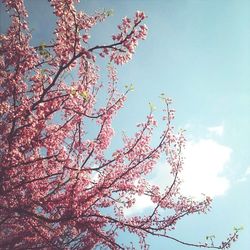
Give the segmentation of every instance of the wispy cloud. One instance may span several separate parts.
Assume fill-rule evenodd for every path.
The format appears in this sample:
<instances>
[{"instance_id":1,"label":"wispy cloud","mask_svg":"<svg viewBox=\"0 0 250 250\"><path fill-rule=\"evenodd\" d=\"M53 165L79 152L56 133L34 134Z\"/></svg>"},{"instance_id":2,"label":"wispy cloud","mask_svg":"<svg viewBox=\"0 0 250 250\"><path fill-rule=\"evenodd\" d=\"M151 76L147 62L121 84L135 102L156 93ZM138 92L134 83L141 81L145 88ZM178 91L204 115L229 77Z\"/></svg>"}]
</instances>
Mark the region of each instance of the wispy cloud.
<instances>
[{"instance_id":1,"label":"wispy cloud","mask_svg":"<svg viewBox=\"0 0 250 250\"><path fill-rule=\"evenodd\" d=\"M217 135L222 136L224 132L224 126L222 125L217 126L209 127L208 130L209 132L214 134Z\"/></svg>"},{"instance_id":2,"label":"wispy cloud","mask_svg":"<svg viewBox=\"0 0 250 250\"><path fill-rule=\"evenodd\" d=\"M236 181L239 182L243 182L247 181L247 180L250 175L250 165L246 170L242 177L241 177Z\"/></svg>"},{"instance_id":3,"label":"wispy cloud","mask_svg":"<svg viewBox=\"0 0 250 250\"><path fill-rule=\"evenodd\" d=\"M214 140L210 139L204 139L194 142L194 141L187 143L185 151L185 159L183 169L181 176L183 182L181 186L181 193L186 196L199 200L204 194L213 198L214 197L222 195L229 189L230 185L229 179L223 175L223 171L229 162L232 149L227 146L220 144ZM153 184L158 185L162 191L171 182L172 178L170 174L168 165L161 163L156 166L150 178L150 183ZM148 208L152 208L153 204L149 197L143 195L137 197L134 205L125 211L125 215L131 215L144 212ZM247 173L250 174L250 167Z\"/></svg>"}]
</instances>

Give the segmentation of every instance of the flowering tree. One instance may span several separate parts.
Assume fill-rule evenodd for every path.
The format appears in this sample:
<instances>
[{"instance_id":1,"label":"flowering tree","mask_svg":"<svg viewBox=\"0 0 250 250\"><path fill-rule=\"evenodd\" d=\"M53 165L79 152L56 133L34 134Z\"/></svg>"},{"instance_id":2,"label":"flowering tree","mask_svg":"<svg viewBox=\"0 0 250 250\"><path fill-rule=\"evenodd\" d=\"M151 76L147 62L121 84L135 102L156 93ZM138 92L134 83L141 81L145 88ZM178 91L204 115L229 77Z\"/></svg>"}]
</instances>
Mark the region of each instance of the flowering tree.
<instances>
[{"instance_id":1,"label":"flowering tree","mask_svg":"<svg viewBox=\"0 0 250 250\"><path fill-rule=\"evenodd\" d=\"M111 13L107 11L90 15L76 10L73 0L50 0L57 19L54 43L31 46L31 34L27 22L27 13L22 0L3 0L9 13L11 22L7 32L0 37L0 65L1 69L0 88L0 227L0 249L91 249L97 247L116 249L129 249L134 248L133 244L124 245L117 240L119 234L124 231L137 236L141 247L147 249L146 239L147 235L161 236L186 245L222 249L229 248L231 242L237 238L237 231L220 245L215 246L211 237L209 243L191 244L170 236L169 232L175 229L176 223L186 215L208 211L211 201L209 197L198 203L182 196L179 191L180 181L179 174L182 168L182 158L181 154L185 141L182 133L174 134L171 122L174 117L174 112L170 107L171 100L163 95L161 96L166 106L163 121L165 128L156 146L152 147L150 142L154 129L157 125L151 110L148 115L146 121L138 125L138 129L133 137L123 136L123 146L107 154L113 135L112 120L123 105L131 86L127 86L123 94L117 85L118 81L114 65L124 64L131 59L139 40L146 38L147 29L143 22L146 17L143 12L137 11L133 19L124 18L118 28L118 33L112 36L113 42L108 45L89 46L90 30L99 22L103 22ZM163 192L156 186L147 181L146 175L150 172L161 157L165 157L173 179ZM132 206L138 194L150 197L155 206L150 215L126 217L123 210ZM101 85L99 77L99 70L95 62L96 56L105 57L110 61L107 66L108 82ZM70 71L77 75L77 81L70 81L67 75ZM105 92L106 98L101 104L98 98L101 92ZM166 209L172 213L165 213Z\"/></svg>"}]
</instances>

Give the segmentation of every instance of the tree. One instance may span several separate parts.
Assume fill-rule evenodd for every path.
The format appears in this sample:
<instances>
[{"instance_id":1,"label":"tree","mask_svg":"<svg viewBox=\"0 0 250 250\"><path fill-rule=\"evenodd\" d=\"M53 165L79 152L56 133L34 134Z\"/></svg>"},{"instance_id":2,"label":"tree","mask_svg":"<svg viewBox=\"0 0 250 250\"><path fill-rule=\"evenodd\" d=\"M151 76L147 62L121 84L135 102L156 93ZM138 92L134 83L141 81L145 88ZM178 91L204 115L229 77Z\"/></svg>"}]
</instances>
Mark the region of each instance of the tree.
<instances>
[{"instance_id":1,"label":"tree","mask_svg":"<svg viewBox=\"0 0 250 250\"><path fill-rule=\"evenodd\" d=\"M57 18L54 41L49 44L42 43L36 46L31 45L32 36L27 24L27 13L22 0L3 0L9 13L11 22L6 34L1 34L0 61L1 68L0 107L0 158L1 170L0 181L0 249L91 249L97 247L116 249L134 248L134 244L125 246L117 241L119 233L125 231L137 236L141 247L147 249L146 239L147 235L161 236L186 245L220 249L229 248L232 241L238 238L238 229L217 247L213 244L212 236L208 237L210 243L191 244L170 236L169 232L175 229L176 223L186 215L208 212L212 200L206 196L203 201L194 201L181 195L179 191L180 183L179 174L182 168L182 151L185 144L185 139L182 132L175 134L171 123L175 112L170 108L171 100L163 95L161 97L166 106L163 120L165 128L156 146L151 146L151 138L157 123L154 118L152 106L145 122L138 125L138 129L134 136L130 137L124 134L122 140L124 145L109 153L111 140L114 135L112 120L124 104L127 95L134 86L127 86L123 94L118 85L115 66L123 64L131 59L139 40L146 38L147 28L143 22L146 17L143 12L137 11L133 19L124 18L118 28L118 33L112 36L113 42L108 45L89 46L90 30L99 22L103 22L111 13L106 11L89 15L82 11L76 11L74 0L50 0L51 5ZM172 175L172 181L163 193L157 186L150 184L146 177L152 170L157 161L164 156ZM136 195L145 195L150 197L155 206L150 215L126 217L123 210L134 205ZM99 70L96 64L96 56L105 57L109 62L107 66L109 82L101 84L99 80ZM68 76L72 71L77 77L77 81L72 81ZM98 99L100 92L105 93L107 99L102 101ZM165 209L171 212L164 214Z\"/></svg>"}]
</instances>

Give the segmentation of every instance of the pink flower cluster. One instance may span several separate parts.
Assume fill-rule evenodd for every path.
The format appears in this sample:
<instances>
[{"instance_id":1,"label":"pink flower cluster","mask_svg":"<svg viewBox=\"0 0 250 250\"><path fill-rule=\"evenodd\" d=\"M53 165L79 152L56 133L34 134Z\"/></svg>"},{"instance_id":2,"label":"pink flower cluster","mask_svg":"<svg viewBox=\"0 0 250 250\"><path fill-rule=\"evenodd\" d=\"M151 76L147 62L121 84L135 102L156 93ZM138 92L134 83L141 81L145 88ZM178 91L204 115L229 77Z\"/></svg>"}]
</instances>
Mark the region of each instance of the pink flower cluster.
<instances>
[{"instance_id":1,"label":"pink flower cluster","mask_svg":"<svg viewBox=\"0 0 250 250\"><path fill-rule=\"evenodd\" d=\"M117 35L113 35L112 38L116 43L120 44L119 48L113 49L111 56L111 61L113 61L117 64L123 64L130 60L132 57L138 44L138 40L142 39L143 40L146 38L147 34L147 28L145 24L141 25L140 24L146 17L144 13L138 11L136 14L134 21L132 23L132 20L126 17L123 20L122 24L118 25L118 29L121 31Z\"/></svg>"}]
</instances>

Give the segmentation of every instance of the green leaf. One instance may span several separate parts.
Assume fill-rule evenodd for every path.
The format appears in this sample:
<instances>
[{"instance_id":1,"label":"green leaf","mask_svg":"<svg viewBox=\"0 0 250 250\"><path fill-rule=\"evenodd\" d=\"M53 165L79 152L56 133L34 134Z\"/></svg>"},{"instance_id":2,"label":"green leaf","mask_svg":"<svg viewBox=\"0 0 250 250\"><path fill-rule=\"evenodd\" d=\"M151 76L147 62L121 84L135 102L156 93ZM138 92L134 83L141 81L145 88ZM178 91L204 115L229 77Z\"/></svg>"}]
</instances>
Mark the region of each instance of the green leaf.
<instances>
[{"instance_id":1,"label":"green leaf","mask_svg":"<svg viewBox=\"0 0 250 250\"><path fill-rule=\"evenodd\" d=\"M77 92L75 89L72 89L71 91L71 95L75 96Z\"/></svg>"},{"instance_id":2,"label":"green leaf","mask_svg":"<svg viewBox=\"0 0 250 250\"><path fill-rule=\"evenodd\" d=\"M39 54L45 58L46 59L48 59L50 56L50 52L45 48L46 44L43 42L41 42L38 48Z\"/></svg>"},{"instance_id":3,"label":"green leaf","mask_svg":"<svg viewBox=\"0 0 250 250\"><path fill-rule=\"evenodd\" d=\"M232 229L236 232L243 230L245 228L242 226L238 227L235 227Z\"/></svg>"},{"instance_id":4,"label":"green leaf","mask_svg":"<svg viewBox=\"0 0 250 250\"><path fill-rule=\"evenodd\" d=\"M43 42L41 42L38 49L41 51L43 51L45 49L45 45L47 45Z\"/></svg>"},{"instance_id":5,"label":"green leaf","mask_svg":"<svg viewBox=\"0 0 250 250\"><path fill-rule=\"evenodd\" d=\"M163 93L161 93L159 97L160 99L164 101L166 98L165 94Z\"/></svg>"},{"instance_id":6,"label":"green leaf","mask_svg":"<svg viewBox=\"0 0 250 250\"><path fill-rule=\"evenodd\" d=\"M114 10L112 9L108 10L104 10L105 14L109 17L109 16L113 16L114 12Z\"/></svg>"},{"instance_id":7,"label":"green leaf","mask_svg":"<svg viewBox=\"0 0 250 250\"><path fill-rule=\"evenodd\" d=\"M152 112L157 109L156 108L156 107L153 103L149 102L150 111Z\"/></svg>"},{"instance_id":8,"label":"green leaf","mask_svg":"<svg viewBox=\"0 0 250 250\"><path fill-rule=\"evenodd\" d=\"M129 88L129 91L134 91L135 89L132 83Z\"/></svg>"},{"instance_id":9,"label":"green leaf","mask_svg":"<svg viewBox=\"0 0 250 250\"><path fill-rule=\"evenodd\" d=\"M86 101L87 101L89 96L87 91L83 91L79 93L80 96Z\"/></svg>"}]
</instances>

